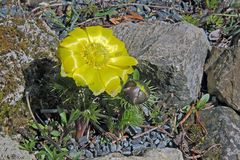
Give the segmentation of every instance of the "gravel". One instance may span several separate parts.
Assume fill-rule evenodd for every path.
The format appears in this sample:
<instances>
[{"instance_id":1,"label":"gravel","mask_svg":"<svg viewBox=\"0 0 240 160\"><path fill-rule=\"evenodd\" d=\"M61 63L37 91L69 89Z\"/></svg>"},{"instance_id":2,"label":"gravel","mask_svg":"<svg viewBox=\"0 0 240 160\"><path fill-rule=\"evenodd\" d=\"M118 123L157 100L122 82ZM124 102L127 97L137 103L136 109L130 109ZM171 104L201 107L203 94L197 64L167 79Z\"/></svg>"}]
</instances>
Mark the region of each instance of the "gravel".
<instances>
[{"instance_id":1,"label":"gravel","mask_svg":"<svg viewBox=\"0 0 240 160\"><path fill-rule=\"evenodd\" d=\"M112 153L117 152L121 153L126 156L135 155L135 156L140 155L142 155L145 150L151 148L164 148L170 146L174 145L173 144L172 140L167 136L164 134L157 131L153 131L149 133L140 137L134 139L132 138L127 138L122 140L115 143L104 143L100 141L101 137L102 136L97 136L95 143L91 143L87 146L89 147L84 148L84 154L85 158L93 158L106 155ZM79 139L79 143L86 144L87 142L86 138L84 137L83 137ZM138 133L142 133L142 129L140 127L133 130L138 131Z\"/></svg>"}]
</instances>

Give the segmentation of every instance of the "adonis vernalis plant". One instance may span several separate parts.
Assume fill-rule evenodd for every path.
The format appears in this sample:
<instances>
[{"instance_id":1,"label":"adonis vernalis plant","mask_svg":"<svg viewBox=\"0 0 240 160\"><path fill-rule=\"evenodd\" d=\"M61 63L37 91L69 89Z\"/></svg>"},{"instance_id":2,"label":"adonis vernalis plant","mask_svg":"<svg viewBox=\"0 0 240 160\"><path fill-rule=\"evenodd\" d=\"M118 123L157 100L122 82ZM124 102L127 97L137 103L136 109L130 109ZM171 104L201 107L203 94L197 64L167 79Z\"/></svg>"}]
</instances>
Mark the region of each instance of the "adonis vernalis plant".
<instances>
[{"instance_id":1,"label":"adonis vernalis plant","mask_svg":"<svg viewBox=\"0 0 240 160\"><path fill-rule=\"evenodd\" d=\"M122 88L122 84L121 82L125 83L128 78L128 74L132 74L133 70L132 66L136 65L138 63L136 59L128 54L124 43L113 35L113 30L99 26L93 26L91 27L87 27L83 29L77 28L70 32L66 38L62 40L59 46L58 53L60 59L62 64L61 69L61 75L64 76L69 77L74 79L77 86L88 86L95 96L105 92L113 97L120 93Z\"/></svg>"}]
</instances>

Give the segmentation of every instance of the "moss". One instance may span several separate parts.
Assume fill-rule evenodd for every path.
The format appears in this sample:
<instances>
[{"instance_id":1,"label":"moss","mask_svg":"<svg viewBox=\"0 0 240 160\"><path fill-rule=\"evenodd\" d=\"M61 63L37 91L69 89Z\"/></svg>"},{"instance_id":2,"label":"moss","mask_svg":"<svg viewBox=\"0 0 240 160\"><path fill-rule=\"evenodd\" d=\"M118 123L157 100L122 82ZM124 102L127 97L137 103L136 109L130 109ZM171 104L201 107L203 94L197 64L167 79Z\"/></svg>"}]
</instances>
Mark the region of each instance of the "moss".
<instances>
[{"instance_id":1,"label":"moss","mask_svg":"<svg viewBox=\"0 0 240 160\"><path fill-rule=\"evenodd\" d=\"M17 30L16 27L17 26L0 26L0 42L1 40L0 47L0 54L3 54L11 50L26 50L29 43L23 33ZM16 19L14 20L18 23L16 24L20 23L18 19Z\"/></svg>"},{"instance_id":2,"label":"moss","mask_svg":"<svg viewBox=\"0 0 240 160\"><path fill-rule=\"evenodd\" d=\"M205 136L202 132L202 129L200 125L198 124L194 124L190 125L190 126L188 130L188 134L189 138L194 142L192 143L203 143L206 137Z\"/></svg>"},{"instance_id":3,"label":"moss","mask_svg":"<svg viewBox=\"0 0 240 160\"><path fill-rule=\"evenodd\" d=\"M11 134L16 134L17 130L21 127L25 127L30 119L30 115L28 110L26 104L21 101L20 101L14 106L12 106L6 103L2 103L3 93L4 92L0 92L0 100L1 104L0 115L0 124L2 124L2 126L1 126L6 134L13 135Z\"/></svg>"}]
</instances>

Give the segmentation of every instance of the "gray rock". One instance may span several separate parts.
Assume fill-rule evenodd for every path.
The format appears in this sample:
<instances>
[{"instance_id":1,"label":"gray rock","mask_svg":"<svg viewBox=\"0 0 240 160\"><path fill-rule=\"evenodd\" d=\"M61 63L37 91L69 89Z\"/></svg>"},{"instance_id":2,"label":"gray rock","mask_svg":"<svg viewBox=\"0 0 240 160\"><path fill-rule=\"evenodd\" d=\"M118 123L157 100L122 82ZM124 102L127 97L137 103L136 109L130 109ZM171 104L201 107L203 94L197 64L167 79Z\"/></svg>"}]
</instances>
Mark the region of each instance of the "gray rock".
<instances>
[{"instance_id":1,"label":"gray rock","mask_svg":"<svg viewBox=\"0 0 240 160\"><path fill-rule=\"evenodd\" d=\"M123 148L122 153L123 155L128 156L132 154L131 149L131 147L126 147L128 148Z\"/></svg>"},{"instance_id":2,"label":"gray rock","mask_svg":"<svg viewBox=\"0 0 240 160\"><path fill-rule=\"evenodd\" d=\"M27 151L21 150L19 149L20 145L15 141L14 141L8 137L4 137L0 135L0 153L1 157L0 159L3 160L9 160L9 159L13 160L17 160L22 159L31 160L35 159L33 155L30 155Z\"/></svg>"},{"instance_id":3,"label":"gray rock","mask_svg":"<svg viewBox=\"0 0 240 160\"><path fill-rule=\"evenodd\" d=\"M122 146L119 144L117 144L117 146L116 150L119 152L121 152Z\"/></svg>"},{"instance_id":4,"label":"gray rock","mask_svg":"<svg viewBox=\"0 0 240 160\"><path fill-rule=\"evenodd\" d=\"M221 147L217 146L207 152L207 154L202 158L208 160L214 159L227 160L239 160L238 158L240 154L240 118L238 114L233 110L231 108L222 106L217 106L219 107L215 107L210 110L206 110L202 112L201 111L200 117L201 115L201 120L207 129L208 131L208 135L206 139L203 144L203 145L200 146L201 149L205 149L217 144L221 144Z\"/></svg>"},{"instance_id":5,"label":"gray rock","mask_svg":"<svg viewBox=\"0 0 240 160\"><path fill-rule=\"evenodd\" d=\"M147 148L143 145L139 144L134 144L136 145L132 145L132 154L134 155L138 155L143 152L145 152L143 151Z\"/></svg>"},{"instance_id":6,"label":"gray rock","mask_svg":"<svg viewBox=\"0 0 240 160\"><path fill-rule=\"evenodd\" d=\"M85 156L88 158L93 158L93 153L91 151L87 150L85 150Z\"/></svg>"},{"instance_id":7,"label":"gray rock","mask_svg":"<svg viewBox=\"0 0 240 160\"><path fill-rule=\"evenodd\" d=\"M184 23L170 24L157 21L153 23L136 24L130 23L121 24L117 26L113 27L115 35L125 42L127 48L130 54L136 57L139 61L140 70L147 75L147 79L151 79L154 84L159 88L159 95L162 100L166 99L170 93L174 94L171 104L177 106L182 106L189 103L197 98L200 89L203 72L203 67L210 45L203 30L192 25Z\"/></svg>"},{"instance_id":8,"label":"gray rock","mask_svg":"<svg viewBox=\"0 0 240 160\"><path fill-rule=\"evenodd\" d=\"M142 141L140 137L139 138L133 139L131 142L133 145L142 143Z\"/></svg>"},{"instance_id":9,"label":"gray rock","mask_svg":"<svg viewBox=\"0 0 240 160\"><path fill-rule=\"evenodd\" d=\"M205 70L207 74L208 90L210 94L216 95L218 99L234 109L240 111L240 91L239 93L240 87L240 74L239 70L240 66L240 47L235 47L235 48L223 50L222 49L214 48L211 53L211 55L205 67Z\"/></svg>"},{"instance_id":10,"label":"gray rock","mask_svg":"<svg viewBox=\"0 0 240 160\"><path fill-rule=\"evenodd\" d=\"M164 141L160 141L158 145L157 144L157 148L164 148L166 145Z\"/></svg>"},{"instance_id":11,"label":"gray rock","mask_svg":"<svg viewBox=\"0 0 240 160\"><path fill-rule=\"evenodd\" d=\"M111 152L115 152L117 149L117 145L112 143L110 145L110 150Z\"/></svg>"},{"instance_id":12,"label":"gray rock","mask_svg":"<svg viewBox=\"0 0 240 160\"><path fill-rule=\"evenodd\" d=\"M133 135L142 133L142 128L141 128L137 126L130 126L128 127L130 131Z\"/></svg>"},{"instance_id":13,"label":"gray rock","mask_svg":"<svg viewBox=\"0 0 240 160\"><path fill-rule=\"evenodd\" d=\"M159 141L161 140L157 139L154 141L155 145L157 145L161 142Z\"/></svg>"},{"instance_id":14,"label":"gray rock","mask_svg":"<svg viewBox=\"0 0 240 160\"><path fill-rule=\"evenodd\" d=\"M93 160L101 160L150 160L183 160L183 156L181 152L177 149L171 148L166 148L162 149L151 149L147 151L146 152L142 157L140 156L132 156L126 157L122 155L119 153L113 153L108 155L104 157L98 157Z\"/></svg>"},{"instance_id":15,"label":"gray rock","mask_svg":"<svg viewBox=\"0 0 240 160\"><path fill-rule=\"evenodd\" d=\"M80 146L86 145L84 144L88 143L88 137L86 136L81 136L83 137L79 138L79 141L78 139Z\"/></svg>"},{"instance_id":16,"label":"gray rock","mask_svg":"<svg viewBox=\"0 0 240 160\"><path fill-rule=\"evenodd\" d=\"M26 20L20 18L16 19L12 19L0 23L0 32L9 35L5 37L4 42L0 47L0 94L3 94L0 98L0 103L6 103L11 105L15 105L18 101L22 99L24 90L25 88L25 84L23 72L29 65L32 62L36 59L44 58L48 58L57 61L55 54L58 42L57 38L55 37L53 32L47 27L43 21L34 19Z\"/></svg>"},{"instance_id":17,"label":"gray rock","mask_svg":"<svg viewBox=\"0 0 240 160\"><path fill-rule=\"evenodd\" d=\"M123 140L125 141L122 141L122 146L124 147L128 147L129 143L127 140Z\"/></svg>"}]
</instances>

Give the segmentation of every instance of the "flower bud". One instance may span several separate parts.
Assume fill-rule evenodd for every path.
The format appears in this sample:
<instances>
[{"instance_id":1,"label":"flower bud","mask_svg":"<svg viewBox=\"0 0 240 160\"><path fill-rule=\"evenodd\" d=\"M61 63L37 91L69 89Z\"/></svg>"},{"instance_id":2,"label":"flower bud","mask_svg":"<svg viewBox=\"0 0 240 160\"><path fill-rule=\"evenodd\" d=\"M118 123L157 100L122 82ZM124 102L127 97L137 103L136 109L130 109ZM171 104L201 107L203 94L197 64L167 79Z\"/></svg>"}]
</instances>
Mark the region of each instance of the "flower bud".
<instances>
[{"instance_id":1,"label":"flower bud","mask_svg":"<svg viewBox=\"0 0 240 160\"><path fill-rule=\"evenodd\" d=\"M138 81L129 81L124 85L124 89L123 90L125 98L131 103L134 104L141 104L148 100L149 96L150 96L150 92L149 88L145 85Z\"/></svg>"}]
</instances>

